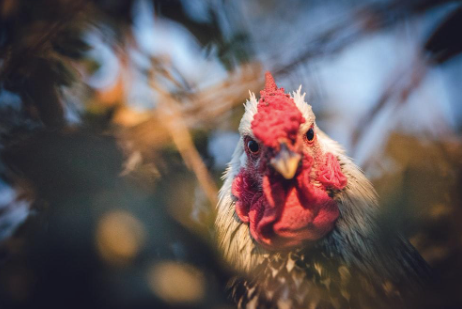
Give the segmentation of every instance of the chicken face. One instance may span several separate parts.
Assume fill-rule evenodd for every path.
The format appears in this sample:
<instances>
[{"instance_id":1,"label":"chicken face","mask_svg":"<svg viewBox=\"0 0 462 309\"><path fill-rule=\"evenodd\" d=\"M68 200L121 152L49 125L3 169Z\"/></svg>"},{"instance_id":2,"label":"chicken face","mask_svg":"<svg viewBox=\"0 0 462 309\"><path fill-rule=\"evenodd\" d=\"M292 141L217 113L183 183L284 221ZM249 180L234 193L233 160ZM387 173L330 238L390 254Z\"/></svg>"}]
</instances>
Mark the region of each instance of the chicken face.
<instances>
[{"instance_id":1,"label":"chicken face","mask_svg":"<svg viewBox=\"0 0 462 309\"><path fill-rule=\"evenodd\" d=\"M306 242L318 240L332 230L339 215L339 209L333 196L347 185L347 179L343 174L336 156L329 152L325 152L311 109L300 94L294 99L281 88L278 89L271 74L267 73L265 89L260 92L261 97L255 109L251 114L251 119L241 121L241 141L245 150L241 168L232 183L232 193L236 200L235 211L242 222L248 224L253 239L266 249L283 249L299 246Z\"/></svg>"}]
</instances>

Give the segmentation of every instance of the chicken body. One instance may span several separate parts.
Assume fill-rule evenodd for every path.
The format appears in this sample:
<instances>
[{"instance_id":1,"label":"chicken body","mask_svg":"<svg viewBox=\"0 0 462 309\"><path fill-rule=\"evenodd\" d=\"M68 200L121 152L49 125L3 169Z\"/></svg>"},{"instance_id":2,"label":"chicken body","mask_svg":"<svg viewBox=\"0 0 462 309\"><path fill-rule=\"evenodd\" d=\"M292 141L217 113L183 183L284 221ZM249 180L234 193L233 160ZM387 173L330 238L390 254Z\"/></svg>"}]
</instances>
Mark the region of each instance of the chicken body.
<instances>
[{"instance_id":1,"label":"chicken body","mask_svg":"<svg viewBox=\"0 0 462 309\"><path fill-rule=\"evenodd\" d=\"M243 275L229 282L232 295L240 308L372 308L407 307L429 277L428 266L415 249L397 233L381 227L377 220L378 208L375 190L363 174L345 154L342 148L318 128L310 105L306 103L300 88L291 95L285 93L283 88L277 87L271 74L267 73L265 89L260 92L259 102L253 93L245 105L245 112L239 127L241 137L228 168L224 175L225 181L220 193L216 223L217 239L225 259Z\"/></svg>"}]
</instances>

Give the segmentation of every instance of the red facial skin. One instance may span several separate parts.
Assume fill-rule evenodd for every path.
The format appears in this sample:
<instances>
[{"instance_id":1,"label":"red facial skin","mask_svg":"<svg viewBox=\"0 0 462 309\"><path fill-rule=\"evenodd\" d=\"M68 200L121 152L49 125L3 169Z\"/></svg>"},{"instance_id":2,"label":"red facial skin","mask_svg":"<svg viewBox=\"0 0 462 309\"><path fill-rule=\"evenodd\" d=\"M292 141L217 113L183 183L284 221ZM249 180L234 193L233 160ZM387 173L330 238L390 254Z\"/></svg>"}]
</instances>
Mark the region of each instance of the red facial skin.
<instances>
[{"instance_id":1,"label":"red facial skin","mask_svg":"<svg viewBox=\"0 0 462 309\"><path fill-rule=\"evenodd\" d=\"M232 194L237 198L236 205L236 212L241 221L249 224L251 235L259 244L270 250L291 248L295 246L299 246L308 241L316 241L332 230L339 215L337 203L329 195L327 190L341 190L346 186L347 180L341 171L338 160L332 153L321 153L316 136L313 140L309 141L298 133L299 127L305 120L291 98L286 96L283 89L277 89L273 81L274 87L268 87L268 76L267 87L261 92L262 96L252 126L253 133L261 142L259 151L255 153L251 152L247 145L251 137L244 137L245 150L248 157L247 165L241 169L232 184ZM286 180L272 168L269 163L279 150L279 141L285 141L290 149L303 155L300 165L293 179ZM270 119L270 113L277 116L277 121L272 119L270 127L267 123L260 124ZM270 107L276 108L271 111Z\"/></svg>"}]
</instances>

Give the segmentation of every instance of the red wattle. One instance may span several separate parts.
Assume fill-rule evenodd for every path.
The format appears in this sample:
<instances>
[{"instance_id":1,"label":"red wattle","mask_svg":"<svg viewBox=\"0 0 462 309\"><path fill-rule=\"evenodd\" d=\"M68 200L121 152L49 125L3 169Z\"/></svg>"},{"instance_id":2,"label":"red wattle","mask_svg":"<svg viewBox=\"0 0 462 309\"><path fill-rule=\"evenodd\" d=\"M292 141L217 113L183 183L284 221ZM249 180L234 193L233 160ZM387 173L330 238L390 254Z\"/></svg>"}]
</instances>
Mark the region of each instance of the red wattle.
<instances>
[{"instance_id":1,"label":"red wattle","mask_svg":"<svg viewBox=\"0 0 462 309\"><path fill-rule=\"evenodd\" d=\"M318 177L317 179L325 188L341 190L347 185L347 179L345 175L341 172L341 168L337 159L331 152L326 154L325 162L318 173Z\"/></svg>"},{"instance_id":2,"label":"red wattle","mask_svg":"<svg viewBox=\"0 0 462 309\"><path fill-rule=\"evenodd\" d=\"M305 155L302 164L301 171L293 180L286 180L276 174L266 173L261 179L257 179L254 171L243 168L233 181L232 192L237 199L236 206L236 213L243 222L249 224L250 232L253 238L264 247L268 249L283 249L301 245L303 242L318 240L332 230L339 215L337 203L327 193L324 186L340 188L346 186L346 177L340 172L340 167L335 156L327 153L325 163L320 174L324 182L322 186L316 186L310 178L313 157ZM330 168L334 169L330 173L326 172Z\"/></svg>"}]
</instances>

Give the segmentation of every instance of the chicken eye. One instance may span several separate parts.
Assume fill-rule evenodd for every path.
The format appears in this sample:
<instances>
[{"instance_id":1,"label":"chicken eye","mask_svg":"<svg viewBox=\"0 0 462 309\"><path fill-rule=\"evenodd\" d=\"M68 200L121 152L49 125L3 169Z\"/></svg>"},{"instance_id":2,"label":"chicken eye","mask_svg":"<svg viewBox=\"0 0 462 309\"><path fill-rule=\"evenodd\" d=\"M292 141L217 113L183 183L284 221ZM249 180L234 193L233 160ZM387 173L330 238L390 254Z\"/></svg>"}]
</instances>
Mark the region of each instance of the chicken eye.
<instances>
[{"instance_id":1,"label":"chicken eye","mask_svg":"<svg viewBox=\"0 0 462 309\"><path fill-rule=\"evenodd\" d=\"M315 136L314 131L313 127L312 129L311 127L306 133L305 135L308 142L312 142L313 141Z\"/></svg>"},{"instance_id":2,"label":"chicken eye","mask_svg":"<svg viewBox=\"0 0 462 309\"><path fill-rule=\"evenodd\" d=\"M247 143L247 147L252 154L257 154L259 152L260 148L259 144L255 141L253 140L249 140Z\"/></svg>"}]
</instances>

